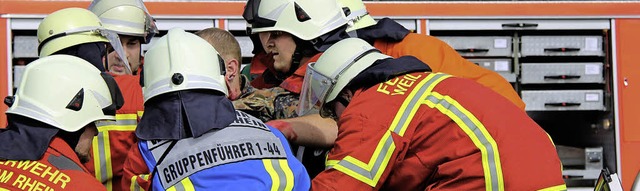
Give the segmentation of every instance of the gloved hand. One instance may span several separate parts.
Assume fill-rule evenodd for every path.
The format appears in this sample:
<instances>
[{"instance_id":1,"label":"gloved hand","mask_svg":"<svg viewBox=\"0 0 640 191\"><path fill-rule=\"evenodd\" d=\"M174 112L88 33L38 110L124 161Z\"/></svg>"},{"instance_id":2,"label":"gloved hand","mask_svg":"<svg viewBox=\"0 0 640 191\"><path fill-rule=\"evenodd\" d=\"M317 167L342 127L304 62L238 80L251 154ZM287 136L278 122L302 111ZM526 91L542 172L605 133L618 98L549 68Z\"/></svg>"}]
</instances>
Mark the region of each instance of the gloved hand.
<instances>
[{"instance_id":1,"label":"gloved hand","mask_svg":"<svg viewBox=\"0 0 640 191\"><path fill-rule=\"evenodd\" d=\"M266 124L271 126L277 129L281 132L282 132L286 139L290 141L291 142L295 142L297 139L297 135L293 129L290 123L285 121L279 120L274 120L266 122Z\"/></svg>"}]
</instances>

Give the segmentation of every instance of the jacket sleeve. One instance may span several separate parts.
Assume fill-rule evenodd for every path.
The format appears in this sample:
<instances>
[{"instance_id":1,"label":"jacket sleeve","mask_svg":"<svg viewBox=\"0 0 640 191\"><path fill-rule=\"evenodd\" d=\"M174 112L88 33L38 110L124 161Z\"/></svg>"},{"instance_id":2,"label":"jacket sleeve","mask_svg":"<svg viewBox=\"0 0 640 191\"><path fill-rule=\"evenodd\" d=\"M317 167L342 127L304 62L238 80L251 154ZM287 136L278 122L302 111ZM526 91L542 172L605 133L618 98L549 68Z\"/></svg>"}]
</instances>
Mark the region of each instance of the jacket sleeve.
<instances>
[{"instance_id":1,"label":"jacket sleeve","mask_svg":"<svg viewBox=\"0 0 640 191\"><path fill-rule=\"evenodd\" d=\"M312 190L379 190L383 184L383 182L389 175L398 158L406 152L405 146L407 142L401 137L379 123L372 119L367 119L362 116L342 116L340 120L340 127L334 148L329 152L326 165L327 169L314 178L312 182Z\"/></svg>"},{"instance_id":2,"label":"jacket sleeve","mask_svg":"<svg viewBox=\"0 0 640 191\"><path fill-rule=\"evenodd\" d=\"M122 189L126 191L135 190L149 190L151 186L151 179L149 175L150 173L146 164L140 152L139 148L136 143L136 145L132 146L124 163L123 168L123 178L121 183Z\"/></svg>"},{"instance_id":3,"label":"jacket sleeve","mask_svg":"<svg viewBox=\"0 0 640 191\"><path fill-rule=\"evenodd\" d=\"M375 47L381 50L386 54L396 58L402 56L409 55L414 56L429 65L433 72L441 72L464 78L471 79L487 87L500 94L515 104L520 108L524 110L525 104L514 89L509 82L496 72L481 67L465 59L454 49L444 42L432 36L411 33L398 43L392 43L380 40L375 42Z\"/></svg>"}]
</instances>

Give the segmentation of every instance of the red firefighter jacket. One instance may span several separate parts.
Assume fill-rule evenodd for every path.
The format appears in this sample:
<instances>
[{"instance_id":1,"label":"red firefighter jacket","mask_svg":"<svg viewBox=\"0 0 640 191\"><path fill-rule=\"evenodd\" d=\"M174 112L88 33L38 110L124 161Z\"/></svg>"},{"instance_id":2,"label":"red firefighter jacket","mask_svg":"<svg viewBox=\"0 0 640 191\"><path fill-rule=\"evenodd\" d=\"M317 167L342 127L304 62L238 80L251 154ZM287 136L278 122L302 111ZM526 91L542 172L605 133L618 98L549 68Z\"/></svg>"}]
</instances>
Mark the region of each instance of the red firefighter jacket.
<instances>
[{"instance_id":1,"label":"red firefighter jacket","mask_svg":"<svg viewBox=\"0 0 640 191\"><path fill-rule=\"evenodd\" d=\"M121 190L120 185L121 179L123 175L123 164L129 150L137 141L135 134L135 129L138 122L143 113L144 105L142 90L139 81L141 76L137 75L121 75L117 76L113 75L120 89L125 100L125 104L116 113L116 121L112 123L105 123L97 125L99 134L93 139L92 146L92 160L85 164L88 170L93 173L98 180L103 183L107 190Z\"/></svg>"},{"instance_id":2,"label":"red firefighter jacket","mask_svg":"<svg viewBox=\"0 0 640 191\"><path fill-rule=\"evenodd\" d=\"M339 130L335 145L328 155L327 170L319 174L312 182L312 190L527 190L564 190L566 187L562 178L561 165L553 143L543 129L536 124L524 111L493 91L468 79L456 78L440 73L413 72L396 77L363 90L356 91L347 107L339 118Z\"/></svg>"},{"instance_id":3,"label":"red firefighter jacket","mask_svg":"<svg viewBox=\"0 0 640 191\"><path fill-rule=\"evenodd\" d=\"M105 190L104 186L93 177L82 165L75 152L65 141L58 137L54 137L46 151L39 160L24 160L20 161L12 160L0 160L0 188L11 190L40 190L44 191L63 190Z\"/></svg>"}]
</instances>

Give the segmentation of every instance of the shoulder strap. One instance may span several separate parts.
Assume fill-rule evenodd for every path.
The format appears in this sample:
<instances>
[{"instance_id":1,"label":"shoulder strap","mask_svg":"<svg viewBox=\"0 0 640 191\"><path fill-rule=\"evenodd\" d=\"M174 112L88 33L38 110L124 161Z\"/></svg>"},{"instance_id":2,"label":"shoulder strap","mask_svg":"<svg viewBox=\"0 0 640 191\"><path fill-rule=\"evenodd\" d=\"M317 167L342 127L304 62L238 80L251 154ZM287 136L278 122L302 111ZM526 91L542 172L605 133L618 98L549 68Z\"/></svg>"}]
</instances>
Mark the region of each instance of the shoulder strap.
<instances>
[{"instance_id":1,"label":"shoulder strap","mask_svg":"<svg viewBox=\"0 0 640 191\"><path fill-rule=\"evenodd\" d=\"M84 171L82 168L71 159L63 155L57 156L50 154L47 160L50 164L54 166L60 170L71 170Z\"/></svg>"}]
</instances>

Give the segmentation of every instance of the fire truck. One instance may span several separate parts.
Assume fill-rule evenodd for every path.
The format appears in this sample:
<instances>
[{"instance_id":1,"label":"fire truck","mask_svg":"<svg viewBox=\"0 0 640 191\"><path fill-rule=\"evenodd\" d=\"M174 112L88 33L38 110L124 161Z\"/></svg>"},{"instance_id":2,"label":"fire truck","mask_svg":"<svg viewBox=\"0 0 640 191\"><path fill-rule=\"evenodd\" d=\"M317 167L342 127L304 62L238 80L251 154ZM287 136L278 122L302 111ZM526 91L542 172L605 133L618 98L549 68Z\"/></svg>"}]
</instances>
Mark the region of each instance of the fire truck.
<instances>
[{"instance_id":1,"label":"fire truck","mask_svg":"<svg viewBox=\"0 0 640 191\"><path fill-rule=\"evenodd\" d=\"M371 15L378 19L389 17L416 33L435 36L448 43L464 57L481 66L498 72L510 82L525 102L527 113L546 130L556 143L558 152L563 164L563 174L570 190L588 187L592 190L603 169L607 169L621 181L624 190L638 189L640 166L640 2L628 1L367 1L366 6ZM13 95L25 65L37 58L37 43L36 30L40 22L47 14L63 8L72 7L86 8L91 2L84 0L0 0L0 62L5 64L0 70L0 96ZM161 36L170 28L179 27L191 32L211 27L215 27L231 31L241 44L244 63L248 64L253 46L245 31L246 24L241 15L246 1L187 1L167 0L145 2L146 7L156 20ZM0 118L0 124L6 124L6 118L3 114ZM7 110L3 104L0 109Z\"/></svg>"}]
</instances>

